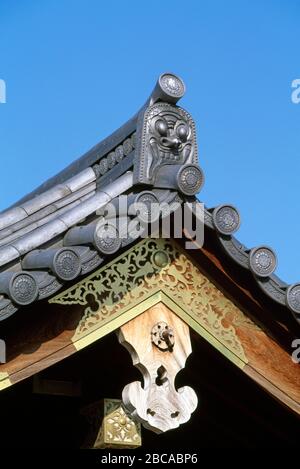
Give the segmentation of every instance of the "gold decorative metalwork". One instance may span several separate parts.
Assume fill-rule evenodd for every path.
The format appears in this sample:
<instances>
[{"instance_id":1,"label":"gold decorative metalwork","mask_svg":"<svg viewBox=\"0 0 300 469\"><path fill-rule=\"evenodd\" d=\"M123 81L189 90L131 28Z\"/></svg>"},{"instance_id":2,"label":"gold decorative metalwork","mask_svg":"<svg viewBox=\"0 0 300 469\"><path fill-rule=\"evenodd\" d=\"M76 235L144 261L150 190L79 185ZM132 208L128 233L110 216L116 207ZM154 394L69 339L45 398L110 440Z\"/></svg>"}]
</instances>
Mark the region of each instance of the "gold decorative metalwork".
<instances>
[{"instance_id":1,"label":"gold decorative metalwork","mask_svg":"<svg viewBox=\"0 0 300 469\"><path fill-rule=\"evenodd\" d=\"M141 446L142 442L141 437L141 425L133 419L126 410L121 400L107 398L91 405L82 412L87 419L91 426L91 430L83 447L88 448L100 449L109 448L118 448L122 449L129 448L135 448Z\"/></svg>"},{"instance_id":2,"label":"gold decorative metalwork","mask_svg":"<svg viewBox=\"0 0 300 469\"><path fill-rule=\"evenodd\" d=\"M136 447L141 446L141 425L133 420L125 409L124 406L120 400L112 400L104 399L104 413L105 415L103 423L103 442L106 447L118 446L125 447Z\"/></svg>"},{"instance_id":3,"label":"gold decorative metalwork","mask_svg":"<svg viewBox=\"0 0 300 469\"><path fill-rule=\"evenodd\" d=\"M227 356L229 352L246 364L247 360L242 345L236 333L234 325L234 321L250 321L211 281L207 279L193 263L186 253L180 250L173 241L161 239L145 239L135 246L73 287L51 299L50 302L66 305L76 304L87 305L72 340L74 342L95 331L126 312L135 308L154 294L160 292L181 309L187 315L187 319L182 318L191 325L195 323L208 333L212 338L212 344L216 342L221 346L217 348Z\"/></svg>"}]
</instances>

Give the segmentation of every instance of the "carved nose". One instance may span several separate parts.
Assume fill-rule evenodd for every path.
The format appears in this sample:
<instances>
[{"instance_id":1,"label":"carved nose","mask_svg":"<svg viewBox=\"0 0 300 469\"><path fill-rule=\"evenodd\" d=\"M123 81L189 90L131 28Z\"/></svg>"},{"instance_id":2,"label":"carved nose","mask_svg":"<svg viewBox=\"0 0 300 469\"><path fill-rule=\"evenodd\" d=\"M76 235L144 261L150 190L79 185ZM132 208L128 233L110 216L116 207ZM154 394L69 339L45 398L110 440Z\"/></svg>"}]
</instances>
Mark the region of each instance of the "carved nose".
<instances>
[{"instance_id":1,"label":"carved nose","mask_svg":"<svg viewBox=\"0 0 300 469\"><path fill-rule=\"evenodd\" d=\"M162 137L161 139L161 143L165 146L169 147L170 148L178 148L181 142L180 141L177 137Z\"/></svg>"}]
</instances>

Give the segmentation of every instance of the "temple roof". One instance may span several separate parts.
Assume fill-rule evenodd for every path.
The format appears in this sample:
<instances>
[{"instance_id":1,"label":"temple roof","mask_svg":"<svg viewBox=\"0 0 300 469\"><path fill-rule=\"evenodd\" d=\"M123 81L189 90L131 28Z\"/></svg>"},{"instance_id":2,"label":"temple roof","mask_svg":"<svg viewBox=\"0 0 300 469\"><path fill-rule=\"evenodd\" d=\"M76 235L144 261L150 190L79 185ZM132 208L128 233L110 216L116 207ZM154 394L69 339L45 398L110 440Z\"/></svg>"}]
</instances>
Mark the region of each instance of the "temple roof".
<instances>
[{"instance_id":1,"label":"temple roof","mask_svg":"<svg viewBox=\"0 0 300 469\"><path fill-rule=\"evenodd\" d=\"M187 111L176 105L185 92L185 85L180 78L170 73L164 73L160 77L151 95L139 112L121 128L100 143L56 176L47 181L13 206L0 214L0 320L6 319L18 310L36 301L51 297L59 290L97 268L102 263L139 238L139 233L123 231L124 221L131 221L137 217L137 212L130 212L130 206L134 203L142 203L144 208L138 212L146 223L149 219L148 207L154 202L164 203L173 213L180 203L188 202L194 217L199 217L197 206L201 204L196 197L203 184L203 173L199 166L194 121ZM208 235L212 230L219 240L220 247L235 264L238 269L250 271L257 284L268 298L285 308L288 315L292 314L296 321L300 322L300 284L288 285L274 274L277 263L275 252L267 246L260 246L250 249L241 244L234 236L240 225L240 216L236 208L230 205L221 205L210 209L204 207L204 222ZM110 203L116 208L122 196L126 196L127 211L122 212L117 208L117 221L107 217L107 208Z\"/></svg>"}]
</instances>

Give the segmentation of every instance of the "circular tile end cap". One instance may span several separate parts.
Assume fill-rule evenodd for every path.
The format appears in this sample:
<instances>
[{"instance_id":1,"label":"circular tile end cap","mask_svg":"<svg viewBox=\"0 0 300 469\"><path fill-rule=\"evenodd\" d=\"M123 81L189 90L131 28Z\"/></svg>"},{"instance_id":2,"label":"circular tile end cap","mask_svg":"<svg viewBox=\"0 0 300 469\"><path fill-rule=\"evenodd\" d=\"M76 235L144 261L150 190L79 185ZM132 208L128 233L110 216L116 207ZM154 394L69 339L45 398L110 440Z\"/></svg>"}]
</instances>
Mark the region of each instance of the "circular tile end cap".
<instances>
[{"instance_id":1,"label":"circular tile end cap","mask_svg":"<svg viewBox=\"0 0 300 469\"><path fill-rule=\"evenodd\" d=\"M139 220L145 223L155 222L159 217L160 212L159 207L159 201L155 194L150 191L142 191L137 197L135 201Z\"/></svg>"},{"instance_id":2,"label":"circular tile end cap","mask_svg":"<svg viewBox=\"0 0 300 469\"><path fill-rule=\"evenodd\" d=\"M55 274L62 280L66 281L70 281L76 278L80 273L82 267L80 257L74 249L68 248L61 248L55 255L53 262L53 269Z\"/></svg>"},{"instance_id":3,"label":"circular tile end cap","mask_svg":"<svg viewBox=\"0 0 300 469\"><path fill-rule=\"evenodd\" d=\"M266 246L261 246L254 248L250 251L249 258L250 268L252 272L256 275L260 277L267 277L271 275L275 271L277 264L277 260L275 252L270 248Z\"/></svg>"},{"instance_id":4,"label":"circular tile end cap","mask_svg":"<svg viewBox=\"0 0 300 469\"><path fill-rule=\"evenodd\" d=\"M222 234L227 235L231 235L239 229L240 225L240 216L238 210L232 205L227 204L225 205L221 205L215 208L212 215L214 225L217 230Z\"/></svg>"},{"instance_id":5,"label":"circular tile end cap","mask_svg":"<svg viewBox=\"0 0 300 469\"><path fill-rule=\"evenodd\" d=\"M119 250L121 246L121 239L119 238L119 234L117 228L112 224L106 223L104 224L99 224L96 229L94 238L97 249L104 255L109 255L113 254Z\"/></svg>"},{"instance_id":6,"label":"circular tile end cap","mask_svg":"<svg viewBox=\"0 0 300 469\"><path fill-rule=\"evenodd\" d=\"M300 320L300 283L297 283L290 285L286 291L286 303L289 308L294 314L294 315L299 322Z\"/></svg>"},{"instance_id":7,"label":"circular tile end cap","mask_svg":"<svg viewBox=\"0 0 300 469\"><path fill-rule=\"evenodd\" d=\"M28 305L35 301L38 295L39 290L37 282L34 276L27 272L19 272L14 275L11 279L9 285L9 290L11 299L17 304L21 306Z\"/></svg>"},{"instance_id":8,"label":"circular tile end cap","mask_svg":"<svg viewBox=\"0 0 300 469\"><path fill-rule=\"evenodd\" d=\"M178 171L177 178L177 184L180 191L184 194L190 196L194 195L198 193L202 187L204 183L204 174L202 170L199 166L192 164L186 164Z\"/></svg>"},{"instance_id":9,"label":"circular tile end cap","mask_svg":"<svg viewBox=\"0 0 300 469\"><path fill-rule=\"evenodd\" d=\"M185 85L182 79L176 75L172 73L163 73L159 78L159 84L161 88L164 93L172 98L176 98L179 99L185 95L186 89Z\"/></svg>"}]
</instances>

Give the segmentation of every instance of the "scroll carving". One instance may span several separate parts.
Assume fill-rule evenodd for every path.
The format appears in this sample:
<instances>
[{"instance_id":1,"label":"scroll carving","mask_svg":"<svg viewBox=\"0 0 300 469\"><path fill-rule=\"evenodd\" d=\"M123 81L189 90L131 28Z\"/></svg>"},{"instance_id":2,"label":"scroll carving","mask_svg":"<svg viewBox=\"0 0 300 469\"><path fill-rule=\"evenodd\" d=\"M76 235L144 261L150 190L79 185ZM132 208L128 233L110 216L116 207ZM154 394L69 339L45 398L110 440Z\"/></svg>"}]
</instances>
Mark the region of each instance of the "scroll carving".
<instances>
[{"instance_id":1,"label":"scroll carving","mask_svg":"<svg viewBox=\"0 0 300 469\"><path fill-rule=\"evenodd\" d=\"M207 279L186 255L178 249L175 243L164 239L145 239L109 264L101 268L74 286L53 298L48 302L66 305L79 304L85 306L82 318L79 322L74 336L73 341L80 339L125 312L135 307L158 291L162 291L193 318L199 324L228 349L243 361L247 362L243 347L235 331L233 318L241 318L245 321L246 317L211 281Z\"/></svg>"}]
</instances>

